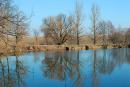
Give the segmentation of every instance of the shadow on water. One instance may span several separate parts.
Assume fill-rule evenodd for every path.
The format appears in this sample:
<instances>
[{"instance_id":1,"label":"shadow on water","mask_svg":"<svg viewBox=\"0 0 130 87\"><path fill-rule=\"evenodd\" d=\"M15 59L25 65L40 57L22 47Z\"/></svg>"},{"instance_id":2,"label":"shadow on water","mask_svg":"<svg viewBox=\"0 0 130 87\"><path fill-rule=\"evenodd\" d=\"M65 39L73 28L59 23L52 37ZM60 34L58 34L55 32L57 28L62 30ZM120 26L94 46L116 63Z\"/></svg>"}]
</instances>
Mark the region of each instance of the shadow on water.
<instances>
[{"instance_id":1,"label":"shadow on water","mask_svg":"<svg viewBox=\"0 0 130 87\"><path fill-rule=\"evenodd\" d=\"M32 63L34 67L36 63L37 64L40 64L35 67L37 68L35 72L36 73L42 72L40 73L42 74L34 75L35 78L40 76L41 77L45 79L42 82L41 79L38 81L34 81L33 85L34 84L38 85L40 81L43 83L45 80L51 84L51 81L59 81L54 83L56 84L51 85L51 87L54 86L59 83L64 83L64 85L59 86L62 87L104 87L103 82L105 82L105 80L101 80L102 77L106 78L105 77L105 75L113 75L113 71L115 71L117 73L119 72L115 70L117 67L121 67L124 64L130 65L130 49L126 48L122 48L120 49L101 49L97 50L79 51L70 51L60 52L58 51L44 52L44 55L42 56L40 52L35 53L31 53L29 54L31 58L28 60L27 61L25 56L21 56L17 54L16 54L13 56L5 56L5 58L0 58L0 87L28 87L34 79L31 79L31 82L30 80L27 76L27 74L29 75L33 73L29 72L29 70L33 68L29 68L32 66ZM115 83L114 79L112 83L111 81L111 84L105 84L111 87ZM125 80L129 80L130 78L129 76L127 76L124 74L123 76L129 78ZM127 84L123 83L129 87L130 85L128 84ZM26 64L25 64L25 61L30 63ZM39 86L45 86L45 84L43 84ZM13 60L11 60L11 57L13 57ZM31 85L31 87L36 87L32 85ZM29 55L27 54L26 54L24 55ZM120 86L119 86L117 87L122 87ZM22 61L21 59L22 57Z\"/></svg>"}]
</instances>

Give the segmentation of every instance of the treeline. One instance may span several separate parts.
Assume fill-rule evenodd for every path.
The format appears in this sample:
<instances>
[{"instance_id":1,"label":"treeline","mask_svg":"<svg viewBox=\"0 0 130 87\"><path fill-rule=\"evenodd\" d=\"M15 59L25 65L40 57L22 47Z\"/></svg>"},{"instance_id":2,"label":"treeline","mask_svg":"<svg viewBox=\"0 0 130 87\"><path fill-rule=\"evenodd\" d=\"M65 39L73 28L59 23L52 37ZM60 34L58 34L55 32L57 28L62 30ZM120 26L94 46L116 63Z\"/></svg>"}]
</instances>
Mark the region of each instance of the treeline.
<instances>
[{"instance_id":1,"label":"treeline","mask_svg":"<svg viewBox=\"0 0 130 87\"><path fill-rule=\"evenodd\" d=\"M75 5L74 13L71 15L67 16L64 14L60 14L56 16L50 16L43 19L43 22L41 26L41 31L43 32L44 38L45 39L44 44L54 44L58 45L65 44L78 44L76 45L83 44L92 44L97 45L95 44L102 45L110 45L115 44L126 45L130 44L130 38L129 40L130 32L130 28L122 28L120 27L116 28L111 21L109 21L102 19L100 15L100 11L99 7L95 4L94 3L91 9L91 16L90 14L91 26L88 28L86 28L84 24L85 24L84 21L85 17L83 12L84 12L83 8L83 4L81 4L78 0ZM88 30L92 31L90 32L89 32L85 34L84 32Z\"/></svg>"}]
</instances>

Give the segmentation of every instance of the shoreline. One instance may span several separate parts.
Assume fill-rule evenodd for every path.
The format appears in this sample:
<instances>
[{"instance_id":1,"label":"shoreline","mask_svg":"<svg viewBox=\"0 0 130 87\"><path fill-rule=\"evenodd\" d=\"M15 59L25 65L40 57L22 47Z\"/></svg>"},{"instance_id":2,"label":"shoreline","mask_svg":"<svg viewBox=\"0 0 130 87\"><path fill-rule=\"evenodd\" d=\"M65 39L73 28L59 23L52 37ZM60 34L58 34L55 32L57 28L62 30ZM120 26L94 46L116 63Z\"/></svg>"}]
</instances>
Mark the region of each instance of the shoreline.
<instances>
[{"instance_id":1,"label":"shoreline","mask_svg":"<svg viewBox=\"0 0 130 87\"><path fill-rule=\"evenodd\" d=\"M18 55L22 53L31 52L37 52L40 51L38 52L42 51L40 52L45 51L58 51L56 50L63 51L67 51L71 50L69 51L82 50L94 50L102 48L104 49L117 48L129 48L129 46L124 46L126 45L122 46L124 45L110 45L103 47L105 46L99 45L32 45L28 46L24 46L23 48L19 48L17 51L11 50L7 51L9 52L4 52L0 51L0 56L3 55L14 55L15 51L17 55L18 53Z\"/></svg>"},{"instance_id":2,"label":"shoreline","mask_svg":"<svg viewBox=\"0 0 130 87\"><path fill-rule=\"evenodd\" d=\"M129 46L121 45L110 45L106 46L100 45L34 45L30 46L24 47L28 49L25 50L32 51L39 51L37 50L42 51L56 50L87 50L91 49L94 50L102 48L106 49L113 48L126 48Z\"/></svg>"}]
</instances>

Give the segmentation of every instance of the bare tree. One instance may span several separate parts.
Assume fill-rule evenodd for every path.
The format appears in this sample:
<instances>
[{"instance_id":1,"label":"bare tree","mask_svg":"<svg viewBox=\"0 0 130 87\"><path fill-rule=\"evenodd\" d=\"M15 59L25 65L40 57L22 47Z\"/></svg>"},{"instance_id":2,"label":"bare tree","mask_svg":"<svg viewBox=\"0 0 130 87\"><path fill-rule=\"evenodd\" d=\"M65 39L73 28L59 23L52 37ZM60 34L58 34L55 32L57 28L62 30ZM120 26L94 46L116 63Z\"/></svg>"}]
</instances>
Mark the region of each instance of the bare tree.
<instances>
[{"instance_id":1,"label":"bare tree","mask_svg":"<svg viewBox=\"0 0 130 87\"><path fill-rule=\"evenodd\" d=\"M102 20L102 22L101 20L98 24L98 32L100 36L101 34L102 41L102 45L105 46L107 45L107 23L106 22Z\"/></svg>"},{"instance_id":2,"label":"bare tree","mask_svg":"<svg viewBox=\"0 0 130 87\"><path fill-rule=\"evenodd\" d=\"M34 32L34 36L35 40L34 45L37 45L35 47L35 51L38 50L39 50L39 40L40 42L39 37L39 31L35 29Z\"/></svg>"},{"instance_id":3,"label":"bare tree","mask_svg":"<svg viewBox=\"0 0 130 87\"><path fill-rule=\"evenodd\" d=\"M99 9L97 5L93 4L92 8L91 9L91 16L92 26L91 30L92 28L93 38L93 43L95 46L96 42L96 38L97 40L96 36L97 30L97 25L99 18Z\"/></svg>"},{"instance_id":4,"label":"bare tree","mask_svg":"<svg viewBox=\"0 0 130 87\"><path fill-rule=\"evenodd\" d=\"M1 47L6 48L6 52L8 49L8 45L11 43L8 43L12 41L10 39L9 41L10 34L11 36L10 31L11 23L13 23L13 21L12 21L14 17L13 11L15 10L13 5L12 4L12 0L0 0L0 38L1 44L3 41L4 44L2 45L6 45Z\"/></svg>"},{"instance_id":5,"label":"bare tree","mask_svg":"<svg viewBox=\"0 0 130 87\"><path fill-rule=\"evenodd\" d=\"M130 28L129 28L125 31L124 38L125 36L124 44L127 45L125 46L130 45Z\"/></svg>"},{"instance_id":6,"label":"bare tree","mask_svg":"<svg viewBox=\"0 0 130 87\"><path fill-rule=\"evenodd\" d=\"M0 0L0 31L1 39L3 39L5 33L6 34L7 33L6 30L9 24L9 22L5 19L9 19L10 18L10 14L8 13L12 12L9 10L13 7L10 7L11 2L8 0Z\"/></svg>"},{"instance_id":7,"label":"bare tree","mask_svg":"<svg viewBox=\"0 0 130 87\"><path fill-rule=\"evenodd\" d=\"M119 25L119 27L113 30L111 36L110 35L111 39L110 37L112 44L118 45L121 44L123 44L124 40L124 31L122 31L122 29Z\"/></svg>"},{"instance_id":8,"label":"bare tree","mask_svg":"<svg viewBox=\"0 0 130 87\"><path fill-rule=\"evenodd\" d=\"M25 36L27 35L27 27L28 25L26 16L21 12L20 11L16 12L16 15L13 21L15 22L12 24L12 27L9 32L10 32L11 36L14 37L14 44L13 45L15 46L15 50L17 48L19 43L24 37ZM20 43L20 45L21 45L21 44Z\"/></svg>"},{"instance_id":9,"label":"bare tree","mask_svg":"<svg viewBox=\"0 0 130 87\"><path fill-rule=\"evenodd\" d=\"M41 28L41 33L42 31L45 39L46 45L50 44L49 43L49 38L50 36L49 29L44 27L46 26L44 23L45 20L44 20L42 25Z\"/></svg>"},{"instance_id":10,"label":"bare tree","mask_svg":"<svg viewBox=\"0 0 130 87\"><path fill-rule=\"evenodd\" d=\"M44 34L48 34L45 36L48 36L52 39L55 44L60 45L64 43L71 37L73 30L72 26L73 24L73 18L70 16L68 17L64 15L61 14L55 17L50 17L45 19L43 25L44 23L44 28L43 26L42 31L44 31Z\"/></svg>"},{"instance_id":11,"label":"bare tree","mask_svg":"<svg viewBox=\"0 0 130 87\"><path fill-rule=\"evenodd\" d=\"M83 4L80 4L82 3L77 0L75 5L75 9L74 12L75 10L74 15L74 21L75 29L76 37L76 41L77 45L81 44L79 43L80 41L80 37L82 33L83 25L83 17L84 19L83 14Z\"/></svg>"},{"instance_id":12,"label":"bare tree","mask_svg":"<svg viewBox=\"0 0 130 87\"><path fill-rule=\"evenodd\" d=\"M12 0L0 0L0 39L1 43L5 43L1 45L5 45L4 47L2 46L3 50L5 47L8 51L8 47L11 48L12 48L12 46L16 49L18 46L18 44L23 38L27 33L27 19L25 15L20 11L19 12L18 8L15 8L17 7L13 5Z\"/></svg>"},{"instance_id":13,"label":"bare tree","mask_svg":"<svg viewBox=\"0 0 130 87\"><path fill-rule=\"evenodd\" d=\"M113 28L114 30L114 27L110 21L106 21L102 20L103 21L99 21L98 24L97 31L100 36L102 40L102 43L100 43L104 46L102 47L106 47L109 43L110 33L111 35Z\"/></svg>"},{"instance_id":14,"label":"bare tree","mask_svg":"<svg viewBox=\"0 0 130 87\"><path fill-rule=\"evenodd\" d=\"M39 31L38 30L34 30L35 43L35 45L39 45Z\"/></svg>"},{"instance_id":15,"label":"bare tree","mask_svg":"<svg viewBox=\"0 0 130 87\"><path fill-rule=\"evenodd\" d=\"M112 32L115 28L111 21L108 21L106 27L107 25L107 33L108 45L112 42L110 42L110 37L112 33Z\"/></svg>"}]
</instances>

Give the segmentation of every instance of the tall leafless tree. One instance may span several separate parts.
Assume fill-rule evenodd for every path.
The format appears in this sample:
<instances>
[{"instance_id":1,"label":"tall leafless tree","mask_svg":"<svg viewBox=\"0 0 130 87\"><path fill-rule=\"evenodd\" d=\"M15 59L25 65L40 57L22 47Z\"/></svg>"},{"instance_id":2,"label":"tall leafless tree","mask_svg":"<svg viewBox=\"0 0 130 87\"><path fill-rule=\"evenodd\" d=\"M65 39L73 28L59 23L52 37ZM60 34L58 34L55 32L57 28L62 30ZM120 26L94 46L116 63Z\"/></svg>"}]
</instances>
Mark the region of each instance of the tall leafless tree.
<instances>
[{"instance_id":1,"label":"tall leafless tree","mask_svg":"<svg viewBox=\"0 0 130 87\"><path fill-rule=\"evenodd\" d=\"M34 32L35 44L35 45L39 45L39 31L35 29Z\"/></svg>"},{"instance_id":2,"label":"tall leafless tree","mask_svg":"<svg viewBox=\"0 0 130 87\"><path fill-rule=\"evenodd\" d=\"M97 24L99 20L99 7L95 4L94 3L91 9L91 16L92 28L91 28L93 35L93 43L95 46L96 42L97 37L96 39L97 29Z\"/></svg>"},{"instance_id":3,"label":"tall leafless tree","mask_svg":"<svg viewBox=\"0 0 130 87\"><path fill-rule=\"evenodd\" d=\"M83 10L83 4L80 4L82 3L77 0L75 5L74 16L74 23L75 27L76 39L76 44L79 45L80 43L80 37L82 33L83 27L83 17L84 19Z\"/></svg>"},{"instance_id":4,"label":"tall leafless tree","mask_svg":"<svg viewBox=\"0 0 130 87\"><path fill-rule=\"evenodd\" d=\"M46 26L44 23L45 20L44 20L42 25L41 28L41 32L43 32L43 35L45 39L45 44L48 45L49 43L49 38L50 36L49 29L44 27Z\"/></svg>"},{"instance_id":5,"label":"tall leafless tree","mask_svg":"<svg viewBox=\"0 0 130 87\"><path fill-rule=\"evenodd\" d=\"M17 46L19 43L24 37L25 36L27 35L27 20L26 16L23 16L25 15L21 12L17 12L16 17L14 19L14 24L11 26L13 27L11 31L13 32L11 32L13 37L15 38L15 45L17 49Z\"/></svg>"}]
</instances>

